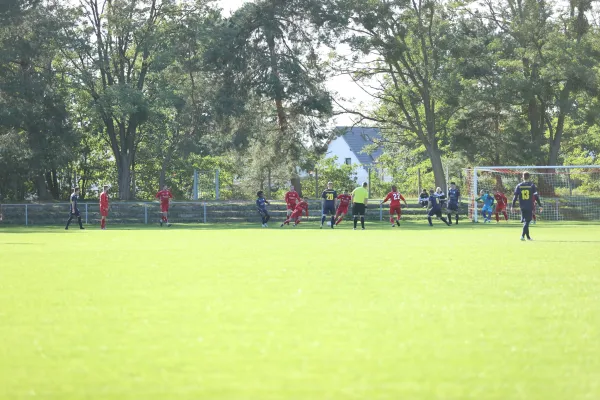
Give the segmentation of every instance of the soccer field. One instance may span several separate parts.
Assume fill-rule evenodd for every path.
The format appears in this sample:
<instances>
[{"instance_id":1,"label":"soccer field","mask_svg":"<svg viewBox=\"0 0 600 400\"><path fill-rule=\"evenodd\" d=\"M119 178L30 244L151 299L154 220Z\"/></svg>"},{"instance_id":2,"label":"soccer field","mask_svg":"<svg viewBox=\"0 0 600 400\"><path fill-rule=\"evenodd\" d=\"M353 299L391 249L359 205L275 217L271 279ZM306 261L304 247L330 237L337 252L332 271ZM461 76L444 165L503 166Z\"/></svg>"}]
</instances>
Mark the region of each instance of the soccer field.
<instances>
[{"instance_id":1,"label":"soccer field","mask_svg":"<svg viewBox=\"0 0 600 400\"><path fill-rule=\"evenodd\" d=\"M0 230L0 399L334 399L505 400L600 399L600 226L540 224L532 227L533 242L519 242L520 226L463 224L449 228L438 222L432 229L422 222L391 229L387 224L369 224L366 231L351 231L349 223L335 230L303 226L296 229L177 226L168 229L148 228L68 230L60 228L4 228Z\"/></svg>"}]
</instances>

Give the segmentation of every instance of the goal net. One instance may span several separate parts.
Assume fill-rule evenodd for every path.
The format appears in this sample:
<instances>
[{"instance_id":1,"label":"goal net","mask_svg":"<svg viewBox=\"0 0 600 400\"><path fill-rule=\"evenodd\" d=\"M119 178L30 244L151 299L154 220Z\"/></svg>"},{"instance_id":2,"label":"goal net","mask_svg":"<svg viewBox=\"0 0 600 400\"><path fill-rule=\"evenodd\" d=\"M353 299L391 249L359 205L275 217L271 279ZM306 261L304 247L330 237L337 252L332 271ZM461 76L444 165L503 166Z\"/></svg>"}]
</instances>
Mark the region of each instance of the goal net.
<instances>
[{"instance_id":1,"label":"goal net","mask_svg":"<svg viewBox=\"0 0 600 400\"><path fill-rule=\"evenodd\" d=\"M466 186L464 194L468 201L469 217L477 223L481 215L481 204L476 202L481 190L488 190L492 195L499 191L506 195L510 207L516 185L522 181L522 173L528 171L531 175L531 180L536 184L543 207L543 213L537 213L536 218L551 221L600 221L600 165L589 165L585 166L540 166L536 167L512 166L477 167L465 170ZM508 214L511 219L520 220L520 213Z\"/></svg>"}]
</instances>

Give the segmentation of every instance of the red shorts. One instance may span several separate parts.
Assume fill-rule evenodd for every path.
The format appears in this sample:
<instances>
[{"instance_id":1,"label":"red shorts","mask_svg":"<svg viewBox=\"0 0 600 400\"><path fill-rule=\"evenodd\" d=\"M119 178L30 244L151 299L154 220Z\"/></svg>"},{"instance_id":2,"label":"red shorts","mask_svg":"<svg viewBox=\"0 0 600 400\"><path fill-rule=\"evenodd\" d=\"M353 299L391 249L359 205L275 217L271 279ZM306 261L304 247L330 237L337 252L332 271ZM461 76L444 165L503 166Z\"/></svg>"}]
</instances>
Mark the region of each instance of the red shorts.
<instances>
[{"instance_id":1,"label":"red shorts","mask_svg":"<svg viewBox=\"0 0 600 400\"><path fill-rule=\"evenodd\" d=\"M348 212L348 206L339 206L337 210L337 215L347 214Z\"/></svg>"},{"instance_id":2,"label":"red shorts","mask_svg":"<svg viewBox=\"0 0 600 400\"><path fill-rule=\"evenodd\" d=\"M390 207L390 212L389 210L390 215L394 215L396 214L401 215L401 206L392 206L394 207Z\"/></svg>"},{"instance_id":3,"label":"red shorts","mask_svg":"<svg viewBox=\"0 0 600 400\"><path fill-rule=\"evenodd\" d=\"M290 216L290 220L296 220L301 218L302 214L302 212L298 212L294 211Z\"/></svg>"},{"instance_id":4,"label":"red shorts","mask_svg":"<svg viewBox=\"0 0 600 400\"><path fill-rule=\"evenodd\" d=\"M497 213L501 212L506 211L506 206L504 205L497 205L496 207L496 211Z\"/></svg>"},{"instance_id":5,"label":"red shorts","mask_svg":"<svg viewBox=\"0 0 600 400\"><path fill-rule=\"evenodd\" d=\"M291 210L292 211L296 208L296 204L290 203L288 204L287 205L287 210Z\"/></svg>"},{"instance_id":6,"label":"red shorts","mask_svg":"<svg viewBox=\"0 0 600 400\"><path fill-rule=\"evenodd\" d=\"M100 211L100 215L103 217L107 217L108 215L108 208L101 208Z\"/></svg>"},{"instance_id":7,"label":"red shorts","mask_svg":"<svg viewBox=\"0 0 600 400\"><path fill-rule=\"evenodd\" d=\"M161 212L168 212L169 208L169 204L168 203L166 204L161 204Z\"/></svg>"}]
</instances>

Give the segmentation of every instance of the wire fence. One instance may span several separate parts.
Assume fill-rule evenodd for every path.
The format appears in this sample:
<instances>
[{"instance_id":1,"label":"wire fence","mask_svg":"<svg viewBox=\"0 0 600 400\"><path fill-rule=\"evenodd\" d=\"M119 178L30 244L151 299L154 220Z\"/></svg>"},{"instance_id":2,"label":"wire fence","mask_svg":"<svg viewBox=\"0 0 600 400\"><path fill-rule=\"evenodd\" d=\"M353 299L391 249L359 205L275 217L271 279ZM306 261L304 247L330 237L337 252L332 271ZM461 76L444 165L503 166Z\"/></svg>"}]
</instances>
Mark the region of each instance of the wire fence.
<instances>
[{"instance_id":1,"label":"wire fence","mask_svg":"<svg viewBox=\"0 0 600 400\"><path fill-rule=\"evenodd\" d=\"M172 202L169 211L169 221L173 223L236 223L259 222L260 218L254 202L244 201L198 201L194 202ZM30 203L26 204L0 204L1 225L47 226L64 224L69 215L69 203ZM113 224L152 224L159 223L161 215L160 203L154 202L120 202L114 201L110 204L108 220ZM99 204L95 202L80 202L79 208L83 222L87 224L97 224L100 220L100 213ZM381 204L381 200L371 200L366 216L368 221L382 221L388 219L388 204ZM285 202L276 201L267 207L273 222L283 222L287 214ZM403 207L403 219L423 219L426 211L415 200L410 203L409 207ZM321 219L321 201L309 201L309 221L316 221Z\"/></svg>"}]
</instances>

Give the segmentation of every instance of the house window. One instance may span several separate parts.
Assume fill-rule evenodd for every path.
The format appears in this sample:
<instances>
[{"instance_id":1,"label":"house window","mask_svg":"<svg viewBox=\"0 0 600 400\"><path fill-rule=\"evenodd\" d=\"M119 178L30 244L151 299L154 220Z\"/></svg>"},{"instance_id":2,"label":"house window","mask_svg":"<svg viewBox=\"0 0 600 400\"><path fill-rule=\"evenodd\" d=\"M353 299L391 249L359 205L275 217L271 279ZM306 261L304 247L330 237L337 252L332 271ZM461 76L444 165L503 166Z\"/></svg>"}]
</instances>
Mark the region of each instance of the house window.
<instances>
[{"instance_id":1,"label":"house window","mask_svg":"<svg viewBox=\"0 0 600 400\"><path fill-rule=\"evenodd\" d=\"M351 158L345 158L345 164L347 165L351 165Z\"/></svg>"}]
</instances>

